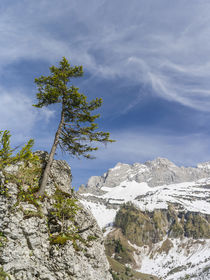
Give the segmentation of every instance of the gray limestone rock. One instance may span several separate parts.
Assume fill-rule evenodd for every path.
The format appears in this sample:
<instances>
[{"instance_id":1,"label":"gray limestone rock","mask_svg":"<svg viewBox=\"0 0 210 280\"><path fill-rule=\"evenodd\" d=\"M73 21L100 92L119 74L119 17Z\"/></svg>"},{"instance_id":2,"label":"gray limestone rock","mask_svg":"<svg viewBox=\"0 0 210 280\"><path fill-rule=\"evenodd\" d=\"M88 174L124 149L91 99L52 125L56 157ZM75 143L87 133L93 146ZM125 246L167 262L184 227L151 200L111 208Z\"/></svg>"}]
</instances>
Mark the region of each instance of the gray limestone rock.
<instances>
[{"instance_id":1,"label":"gray limestone rock","mask_svg":"<svg viewBox=\"0 0 210 280\"><path fill-rule=\"evenodd\" d=\"M104 252L103 235L94 218L91 213L80 204L80 208L76 215L75 220L81 240L87 241L86 243L76 239L76 249L71 240L62 245L58 244L54 245L50 244L49 235L51 230L59 231L59 222L56 226L51 219L49 221L49 214L53 208L53 199L45 199L42 203L42 215L28 215L25 213L36 213L37 209L34 205L26 202L21 202L16 206L18 189L16 183L5 183L8 190L7 195L0 195L0 266L11 278L11 280L82 280L111 280L112 278L109 272L109 265ZM52 166L51 173L46 190L49 197L53 195L57 186L64 192L71 194L70 183L71 185L71 170L65 161L54 161ZM73 222L67 220L66 226L71 227ZM4 182L4 176L0 172L0 181ZM43 157L48 155L40 153Z\"/></svg>"},{"instance_id":2,"label":"gray limestone rock","mask_svg":"<svg viewBox=\"0 0 210 280\"><path fill-rule=\"evenodd\" d=\"M191 167L181 167L177 166L173 163L167 159L163 158L158 158L152 161L148 161L143 164L139 163L135 163L131 165L127 164L119 163L113 168L109 169L107 173L106 173L101 176L92 176L88 181L86 188L86 192L94 194L99 194L102 187L107 187L111 188L117 186L124 181L135 181L139 183L143 182L147 182L150 187L153 187L166 184L166 185L176 183L185 182L189 182L208 177L210 176L210 162L198 164L197 168ZM85 191L83 187L83 194Z\"/></svg>"}]
</instances>

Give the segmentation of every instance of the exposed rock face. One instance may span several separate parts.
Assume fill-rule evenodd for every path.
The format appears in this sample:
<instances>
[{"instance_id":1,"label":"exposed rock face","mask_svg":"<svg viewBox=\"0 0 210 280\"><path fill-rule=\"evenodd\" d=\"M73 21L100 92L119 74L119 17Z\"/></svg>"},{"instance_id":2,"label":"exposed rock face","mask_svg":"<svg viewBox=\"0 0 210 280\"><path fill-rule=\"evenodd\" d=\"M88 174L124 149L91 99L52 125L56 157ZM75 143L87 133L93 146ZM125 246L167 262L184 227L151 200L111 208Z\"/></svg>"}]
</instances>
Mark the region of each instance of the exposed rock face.
<instances>
[{"instance_id":1,"label":"exposed rock face","mask_svg":"<svg viewBox=\"0 0 210 280\"><path fill-rule=\"evenodd\" d=\"M123 205L117 213L115 220L115 226L121 229L125 237L132 243L138 246L149 245L162 241L166 236L170 238L182 238L186 237L196 239L210 239L210 215L203 215L199 213L187 212L185 213L176 211L172 206L167 210L164 209L160 210L155 210L152 212L143 212L131 204L126 204L128 205Z\"/></svg>"},{"instance_id":2,"label":"exposed rock face","mask_svg":"<svg viewBox=\"0 0 210 280\"><path fill-rule=\"evenodd\" d=\"M61 238L60 244L50 242L50 237L60 233L63 224L52 214L55 209L55 201L53 196L58 188L66 195L66 199L72 195L70 190L71 174L69 166L63 161L54 161L46 191L48 197L38 206L26 201L18 201L20 192L19 186L16 182L8 181L5 177L5 173L1 172L0 176L1 184L4 184L4 190L7 188L6 196L2 191L0 195L0 268L11 277L11 280L74 280L111 280L112 278L109 272L109 265L104 252L103 238L102 233L97 224L92 214L81 205L74 219L74 223L78 228L78 237L74 239L61 243L63 236L57 236ZM72 221L65 219L65 227L71 229L73 225ZM16 176L17 169L14 167L6 171ZM39 153L44 158L46 155ZM27 189L27 185L22 187Z\"/></svg>"},{"instance_id":3,"label":"exposed rock face","mask_svg":"<svg viewBox=\"0 0 210 280\"><path fill-rule=\"evenodd\" d=\"M92 193L97 192L97 194L102 187L114 187L118 185L124 181L135 181L139 183L143 182L147 182L149 186L153 187L161 185L166 184L166 185L175 183L195 181L199 179L209 177L210 175L210 162L198 164L197 168L189 167L179 167L167 159L163 158L158 158L152 161L148 161L143 164L139 163L135 163L132 165L122 163L118 163L115 167L108 170L108 172L101 176L92 176L88 181L87 186L88 192Z\"/></svg>"},{"instance_id":4,"label":"exposed rock face","mask_svg":"<svg viewBox=\"0 0 210 280\"><path fill-rule=\"evenodd\" d=\"M181 280L185 279L204 280L208 280L210 276L210 268L209 270L210 256L209 252L210 246L210 215L204 215L197 212L180 212L176 210L171 206L167 209L161 209L150 212L142 211L129 202L121 206L116 216L114 225L106 236L105 246L111 265L115 268L115 262L119 262L122 265L127 265L144 273L151 274L139 279L152 279Z\"/></svg>"},{"instance_id":5,"label":"exposed rock face","mask_svg":"<svg viewBox=\"0 0 210 280\"><path fill-rule=\"evenodd\" d=\"M111 260L111 265L116 267L115 260L123 265L128 265L142 273L146 273L166 280L181 280L185 279L202 280L210 280L210 162L198 164L197 168L191 167L179 167L166 159L159 158L145 163L136 163L132 165L119 163L102 176L95 176L90 178L85 188L83 187L80 194L80 200L86 207L90 209L100 225L104 229L106 237L106 251Z\"/></svg>"},{"instance_id":6,"label":"exposed rock face","mask_svg":"<svg viewBox=\"0 0 210 280\"><path fill-rule=\"evenodd\" d=\"M124 264L129 264L134 267L141 267L141 272L148 273L154 272L153 274L167 280L182 279L199 279L208 280L210 276L210 271L209 267L210 257L209 251L210 245L210 215L203 215L199 213L185 213L176 211L172 206L168 210L156 210L153 212L143 212L130 203L121 207L116 216L115 226L111 232L107 235L106 242L106 246L107 254L116 260Z\"/></svg>"}]
</instances>

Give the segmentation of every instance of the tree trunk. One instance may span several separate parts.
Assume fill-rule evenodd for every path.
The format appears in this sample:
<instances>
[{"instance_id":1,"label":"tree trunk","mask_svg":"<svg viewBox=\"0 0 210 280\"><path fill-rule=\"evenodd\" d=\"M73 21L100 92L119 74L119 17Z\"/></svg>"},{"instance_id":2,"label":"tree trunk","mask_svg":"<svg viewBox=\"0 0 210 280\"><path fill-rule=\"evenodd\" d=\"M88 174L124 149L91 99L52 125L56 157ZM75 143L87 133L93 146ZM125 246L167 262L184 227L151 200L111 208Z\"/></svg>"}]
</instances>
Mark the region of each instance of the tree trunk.
<instances>
[{"instance_id":1,"label":"tree trunk","mask_svg":"<svg viewBox=\"0 0 210 280\"><path fill-rule=\"evenodd\" d=\"M40 188L36 195L37 197L45 195L44 194L44 193L46 186L49 175L50 170L54 157L55 153L59 140L59 139L62 129L64 122L64 103L62 103L62 106L61 117L59 125L55 135L54 142L50 152L46 167L45 168L42 178Z\"/></svg>"}]
</instances>

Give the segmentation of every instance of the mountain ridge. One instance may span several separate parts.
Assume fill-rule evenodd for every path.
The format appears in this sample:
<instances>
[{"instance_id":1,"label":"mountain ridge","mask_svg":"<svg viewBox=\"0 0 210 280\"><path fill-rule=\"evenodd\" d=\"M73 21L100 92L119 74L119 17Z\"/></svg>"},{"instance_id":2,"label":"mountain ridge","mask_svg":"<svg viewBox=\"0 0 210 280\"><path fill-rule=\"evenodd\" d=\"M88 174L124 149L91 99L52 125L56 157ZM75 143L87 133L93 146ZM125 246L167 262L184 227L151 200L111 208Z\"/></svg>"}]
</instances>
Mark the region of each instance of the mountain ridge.
<instances>
[{"instance_id":1,"label":"mountain ridge","mask_svg":"<svg viewBox=\"0 0 210 280\"><path fill-rule=\"evenodd\" d=\"M147 182L149 186L155 186L160 185L163 183L177 183L185 181L192 181L210 176L210 162L197 163L197 167L191 167L177 166L172 162L165 158L158 157L152 161L147 161L144 163L135 163L131 164L121 163L117 163L114 167L109 169L107 172L100 176L91 176L88 181L86 185L86 189L99 189L103 186L113 187L124 180L134 180L138 182ZM158 172L159 174L161 170L162 178L158 177ZM84 185L80 190L81 193L84 189L85 191ZM163 175L163 171L167 173ZM153 177L151 177L151 173L153 173Z\"/></svg>"},{"instance_id":2,"label":"mountain ridge","mask_svg":"<svg viewBox=\"0 0 210 280\"><path fill-rule=\"evenodd\" d=\"M109 256L125 265L129 265L141 272L154 275L161 279L172 280L184 279L207 280L210 276L210 198L210 162L199 163L196 167L180 167L165 158L158 158L152 161L131 164L118 163L101 176L94 176L89 179L87 185L79 189L80 200L94 215L100 227L104 229ZM132 205L131 210L128 205ZM118 252L122 246L122 251Z\"/></svg>"}]
</instances>

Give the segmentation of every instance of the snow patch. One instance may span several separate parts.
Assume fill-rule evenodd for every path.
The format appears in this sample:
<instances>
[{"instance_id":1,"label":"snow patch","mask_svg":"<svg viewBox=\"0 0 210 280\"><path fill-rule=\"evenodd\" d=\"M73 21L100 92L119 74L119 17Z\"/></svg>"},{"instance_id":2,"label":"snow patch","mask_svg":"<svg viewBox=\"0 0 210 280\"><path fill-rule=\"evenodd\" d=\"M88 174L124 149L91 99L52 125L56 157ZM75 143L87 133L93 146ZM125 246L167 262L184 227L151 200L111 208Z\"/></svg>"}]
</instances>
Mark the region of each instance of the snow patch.
<instances>
[{"instance_id":1,"label":"snow patch","mask_svg":"<svg viewBox=\"0 0 210 280\"><path fill-rule=\"evenodd\" d=\"M116 214L116 210L114 209L108 209L106 206L99 203L95 203L84 200L80 200L80 201L86 208L90 210L97 221L100 228L107 227L113 224Z\"/></svg>"},{"instance_id":2,"label":"snow patch","mask_svg":"<svg viewBox=\"0 0 210 280\"><path fill-rule=\"evenodd\" d=\"M107 193L102 196L103 198L116 199L123 199L125 203L126 202L133 200L138 196L141 195L145 194L152 189L146 184L148 183L138 183L135 181L125 181L121 183L120 184L120 185L114 188L113 188Z\"/></svg>"},{"instance_id":3,"label":"snow patch","mask_svg":"<svg viewBox=\"0 0 210 280\"><path fill-rule=\"evenodd\" d=\"M148 246L139 247L135 245L130 243L130 245L134 247L136 251L134 255L136 261L139 266L138 272L145 273L156 275L166 280L177 280L183 278L187 275L192 279L194 279L190 277L194 274L198 274L199 270L201 272L208 266L210 259L210 240L202 239L196 240L184 238L182 239L170 239L171 245L171 249L167 252L161 251L162 246L166 239L160 242L153 245L152 249ZM207 280L210 278L205 278Z\"/></svg>"}]
</instances>

